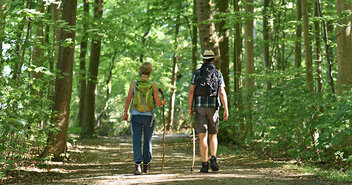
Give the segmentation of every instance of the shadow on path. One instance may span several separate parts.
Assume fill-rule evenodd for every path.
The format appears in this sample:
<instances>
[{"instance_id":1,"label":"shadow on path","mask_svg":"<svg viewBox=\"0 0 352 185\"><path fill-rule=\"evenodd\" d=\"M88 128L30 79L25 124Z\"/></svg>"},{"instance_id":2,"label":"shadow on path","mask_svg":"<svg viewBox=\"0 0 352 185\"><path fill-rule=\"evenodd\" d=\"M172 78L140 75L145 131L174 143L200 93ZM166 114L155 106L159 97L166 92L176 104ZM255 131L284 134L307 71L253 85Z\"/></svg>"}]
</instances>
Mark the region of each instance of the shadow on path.
<instances>
[{"instance_id":1,"label":"shadow on path","mask_svg":"<svg viewBox=\"0 0 352 185\"><path fill-rule=\"evenodd\" d=\"M204 185L209 184L234 184L238 185L255 184L265 185L288 184L303 184L307 185L328 184L344 184L342 183L330 182L313 176L310 174L301 173L292 168L288 167L287 163L279 163L272 161L263 160L244 154L237 154L234 152L230 154L218 153L218 161L221 168L219 172L211 172L207 174L199 173L200 165L200 156L196 157L195 171L190 171L192 160L192 142L187 135L170 135L166 137L166 154L164 170L165 171L161 172L162 149L161 136L153 136L153 157L150 173L137 176L133 175L134 165L132 161L133 157L131 137L103 138L79 141L74 147L69 150L70 160L64 163L49 163L43 168L39 168L34 165L23 168L19 171L15 171L12 178L0 182L7 184L200 184ZM198 156L198 145L196 153Z\"/></svg>"}]
</instances>

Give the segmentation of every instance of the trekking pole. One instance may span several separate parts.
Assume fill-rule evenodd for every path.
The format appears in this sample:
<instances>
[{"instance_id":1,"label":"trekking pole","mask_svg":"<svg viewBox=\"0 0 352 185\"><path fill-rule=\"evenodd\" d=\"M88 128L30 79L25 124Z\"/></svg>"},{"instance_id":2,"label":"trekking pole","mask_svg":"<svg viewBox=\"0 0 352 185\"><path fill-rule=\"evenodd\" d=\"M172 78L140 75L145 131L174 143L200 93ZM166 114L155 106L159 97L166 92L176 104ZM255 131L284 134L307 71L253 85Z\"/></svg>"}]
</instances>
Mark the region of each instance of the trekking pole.
<instances>
[{"instance_id":1,"label":"trekking pole","mask_svg":"<svg viewBox=\"0 0 352 185\"><path fill-rule=\"evenodd\" d=\"M194 169L195 159L195 131L192 124L192 116L193 112L190 117L190 126L192 129L193 139L192 137L193 143L193 157L191 171L195 170Z\"/></svg>"},{"instance_id":2,"label":"trekking pole","mask_svg":"<svg viewBox=\"0 0 352 185\"><path fill-rule=\"evenodd\" d=\"M166 130L165 121L165 105L163 105L162 113L163 123L164 128L162 141L163 149L163 154L161 167L161 171L163 171L165 158L165 134ZM165 99L163 91L159 88L159 92L161 93L163 101Z\"/></svg>"}]
</instances>

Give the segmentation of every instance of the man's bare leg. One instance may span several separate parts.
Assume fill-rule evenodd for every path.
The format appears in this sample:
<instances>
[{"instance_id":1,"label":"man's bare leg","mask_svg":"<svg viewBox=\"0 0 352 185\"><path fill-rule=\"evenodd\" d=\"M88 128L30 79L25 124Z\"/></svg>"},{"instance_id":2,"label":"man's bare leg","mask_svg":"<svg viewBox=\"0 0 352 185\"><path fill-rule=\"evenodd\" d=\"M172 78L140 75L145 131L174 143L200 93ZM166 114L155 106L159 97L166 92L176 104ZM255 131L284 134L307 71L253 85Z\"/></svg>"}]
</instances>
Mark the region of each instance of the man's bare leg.
<instances>
[{"instance_id":1,"label":"man's bare leg","mask_svg":"<svg viewBox=\"0 0 352 185\"><path fill-rule=\"evenodd\" d=\"M207 162L208 160L208 150L207 137L207 133L199 133L200 143L200 151L202 162Z\"/></svg>"},{"instance_id":2,"label":"man's bare leg","mask_svg":"<svg viewBox=\"0 0 352 185\"><path fill-rule=\"evenodd\" d=\"M217 150L218 144L217 134L209 134L210 144L210 150L211 156L215 156L216 157Z\"/></svg>"}]
</instances>

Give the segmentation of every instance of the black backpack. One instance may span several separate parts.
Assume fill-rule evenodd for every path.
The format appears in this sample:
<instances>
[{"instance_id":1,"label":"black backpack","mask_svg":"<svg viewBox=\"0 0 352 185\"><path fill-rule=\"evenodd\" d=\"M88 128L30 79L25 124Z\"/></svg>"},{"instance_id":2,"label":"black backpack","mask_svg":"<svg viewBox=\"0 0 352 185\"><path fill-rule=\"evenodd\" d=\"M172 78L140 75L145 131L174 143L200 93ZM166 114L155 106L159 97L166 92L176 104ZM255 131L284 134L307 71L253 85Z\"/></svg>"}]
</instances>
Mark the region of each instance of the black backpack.
<instances>
[{"instance_id":1,"label":"black backpack","mask_svg":"<svg viewBox=\"0 0 352 185\"><path fill-rule=\"evenodd\" d=\"M200 70L200 75L196 76L195 83L196 86L195 91L195 96L199 96L216 97L218 96L219 80L219 75L214 64L210 63L204 63L199 70Z\"/></svg>"}]
</instances>

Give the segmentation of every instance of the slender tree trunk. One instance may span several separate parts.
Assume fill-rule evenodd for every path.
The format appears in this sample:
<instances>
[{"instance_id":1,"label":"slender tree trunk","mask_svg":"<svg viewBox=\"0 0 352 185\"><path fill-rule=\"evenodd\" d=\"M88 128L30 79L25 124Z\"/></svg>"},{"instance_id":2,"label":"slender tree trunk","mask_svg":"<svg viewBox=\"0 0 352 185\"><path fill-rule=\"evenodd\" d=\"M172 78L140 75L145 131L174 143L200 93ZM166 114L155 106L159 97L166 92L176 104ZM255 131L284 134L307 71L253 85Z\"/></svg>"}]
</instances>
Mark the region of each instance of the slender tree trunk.
<instances>
[{"instance_id":1,"label":"slender tree trunk","mask_svg":"<svg viewBox=\"0 0 352 185\"><path fill-rule=\"evenodd\" d=\"M172 130L173 126L174 118L175 102L176 96L176 80L178 69L178 52L177 54L178 48L178 37L180 26L180 12L177 16L176 20L175 31L175 52L173 56L173 60L172 77L172 81L171 83L172 85L170 97L169 108L168 121L166 130L167 129L168 131ZM179 11L182 7L182 2L180 2L178 6Z\"/></svg>"},{"instance_id":2,"label":"slender tree trunk","mask_svg":"<svg viewBox=\"0 0 352 185\"><path fill-rule=\"evenodd\" d=\"M60 24L59 20L61 19L60 16L60 8L59 3L61 3L57 1L52 4L52 15L54 23L53 29L54 35L54 45L55 51L54 53L55 59L58 55L59 47L59 43L58 41L60 37Z\"/></svg>"},{"instance_id":3,"label":"slender tree trunk","mask_svg":"<svg viewBox=\"0 0 352 185\"><path fill-rule=\"evenodd\" d=\"M339 17L338 21L337 34L337 52L338 74L337 85L339 86L338 93L340 93L344 90L350 89L350 87L343 87L346 86L352 86L352 77L351 73L352 69L352 53L351 30L351 16L344 15L346 16L341 15L345 11L351 10L351 5L350 1L346 0L337 0L337 17Z\"/></svg>"},{"instance_id":4,"label":"slender tree trunk","mask_svg":"<svg viewBox=\"0 0 352 185\"><path fill-rule=\"evenodd\" d=\"M314 92L313 80L312 69L312 55L310 39L309 30L309 22L308 13L307 0L302 0L302 9L303 25L304 41L305 55L306 73L306 78L308 90L311 92Z\"/></svg>"},{"instance_id":5,"label":"slender tree trunk","mask_svg":"<svg viewBox=\"0 0 352 185\"><path fill-rule=\"evenodd\" d=\"M43 66L44 61L43 58L43 49L42 49L44 46L44 33L43 28L41 25L37 25L35 28L36 32L35 33L35 43L33 48L32 63L34 66L39 67ZM38 8L39 12L44 13L44 5L42 0L38 0L37 5L38 3ZM38 79L42 78L42 73L40 72L35 72L33 75L33 76L35 80L40 80ZM39 95L40 96L43 94L39 92L38 96Z\"/></svg>"},{"instance_id":6,"label":"slender tree trunk","mask_svg":"<svg viewBox=\"0 0 352 185\"><path fill-rule=\"evenodd\" d=\"M79 74L80 82L80 100L78 116L78 123L81 128L82 128L83 114L85 106L86 87L87 85L86 76L86 57L87 49L88 35L88 31L87 33L89 22L88 24L89 8L89 0L83 0L83 8L84 10L82 19L83 29L83 34L81 43L80 48L81 48L80 53L80 70Z\"/></svg>"},{"instance_id":7,"label":"slender tree trunk","mask_svg":"<svg viewBox=\"0 0 352 185\"><path fill-rule=\"evenodd\" d=\"M48 152L54 155L53 160L58 161L63 160L62 153L66 152L67 134L68 123L70 112L70 104L72 89L72 79L73 67L74 51L75 31L71 31L66 29L61 29L60 38L61 42L67 39L72 39L73 43L68 46L60 46L59 51L59 55L58 59L57 68L60 72L56 79L55 93L53 109L54 112L57 112L57 116L53 117L53 121L60 129L58 133L54 134L49 137L49 141ZM62 20L66 22L71 26L75 26L76 22L77 0L63 0Z\"/></svg>"},{"instance_id":8,"label":"slender tree trunk","mask_svg":"<svg viewBox=\"0 0 352 185\"><path fill-rule=\"evenodd\" d=\"M99 128L101 124L100 123L102 118L104 114L108 109L109 105L109 101L111 93L111 84L112 72L115 67L115 61L117 53L117 49L115 49L111 62L110 66L109 71L108 77L106 83L106 92L105 105L103 109L100 113L97 118L97 128Z\"/></svg>"},{"instance_id":9,"label":"slender tree trunk","mask_svg":"<svg viewBox=\"0 0 352 185\"><path fill-rule=\"evenodd\" d=\"M83 131L81 135L84 139L86 137L88 138L93 137L94 132L95 116L95 91L96 91L98 71L100 59L101 41L100 36L94 32L91 44L91 52L89 69L88 80L85 99L85 107L83 117ZM96 22L97 28L101 28L100 27L102 21L103 7L103 0L95 0L94 9L94 17Z\"/></svg>"},{"instance_id":10,"label":"slender tree trunk","mask_svg":"<svg viewBox=\"0 0 352 185\"><path fill-rule=\"evenodd\" d=\"M215 53L216 57L220 55L219 47L217 33L216 35L215 25L213 19L211 0L197 0L197 15L198 23L199 35L201 46L201 50L203 54L205 50L211 50ZM216 62L216 66L218 70L219 69L221 65L218 57L215 58Z\"/></svg>"},{"instance_id":11,"label":"slender tree trunk","mask_svg":"<svg viewBox=\"0 0 352 185\"><path fill-rule=\"evenodd\" d=\"M3 54L3 49L2 47L5 37L4 31L6 22L5 20L6 16L6 0L2 0L4 1L0 2L0 76L2 76L2 71L3 59L2 52Z\"/></svg>"},{"instance_id":12,"label":"slender tree trunk","mask_svg":"<svg viewBox=\"0 0 352 185\"><path fill-rule=\"evenodd\" d=\"M221 19L219 22L219 47L221 55L220 56L220 62L221 66L220 69L223 75L224 81L226 86L224 87L228 95L230 91L229 76L229 27L226 27L226 22L228 22L227 16L225 15L220 15ZM218 2L219 13L224 14L228 13L229 1L227 0L219 0ZM228 105L230 108L230 101L231 103L229 96L228 97Z\"/></svg>"},{"instance_id":13,"label":"slender tree trunk","mask_svg":"<svg viewBox=\"0 0 352 185\"><path fill-rule=\"evenodd\" d=\"M332 74L332 68L333 64L331 54L330 43L328 37L328 32L327 25L325 21L326 20L322 20L322 24L324 37L323 36L325 47L325 56L327 61L328 69L327 76L328 74L329 83L331 90L331 91L334 95L335 91L334 82ZM319 17L322 17L321 3L320 0L317 0L318 6L318 11Z\"/></svg>"},{"instance_id":14,"label":"slender tree trunk","mask_svg":"<svg viewBox=\"0 0 352 185\"><path fill-rule=\"evenodd\" d=\"M287 63L285 57L285 47L286 43L282 41L286 39L285 27L285 23L287 20L287 16L286 11L287 13L286 2L287 4L286 0L282 0L281 7L284 7L282 18L281 31L281 36L280 40L282 40L280 46L280 54L281 68L283 70L287 69L286 68Z\"/></svg>"},{"instance_id":15,"label":"slender tree trunk","mask_svg":"<svg viewBox=\"0 0 352 185\"><path fill-rule=\"evenodd\" d=\"M273 21L273 36L274 34L272 53L272 60L275 61L276 61L276 66L278 70L283 70L283 63L281 55L282 47L281 40L282 22L281 22L283 18L282 13L283 12L282 9L281 5L282 5L282 2L280 2L280 4L278 7L274 7L279 9L279 11L276 11L274 20Z\"/></svg>"},{"instance_id":16,"label":"slender tree trunk","mask_svg":"<svg viewBox=\"0 0 352 185\"><path fill-rule=\"evenodd\" d=\"M197 67L197 41L198 41L197 37L198 33L197 22L196 2L198 0L193 0L193 11L192 28L192 74L194 73Z\"/></svg>"},{"instance_id":17,"label":"slender tree trunk","mask_svg":"<svg viewBox=\"0 0 352 185\"><path fill-rule=\"evenodd\" d=\"M235 36L234 43L234 92L238 92L240 91L241 81L242 61L242 36L241 38L242 32L241 16L240 13L241 1L239 0L234 0L234 12L235 10L237 16L236 21L234 26L235 32L234 38Z\"/></svg>"},{"instance_id":18,"label":"slender tree trunk","mask_svg":"<svg viewBox=\"0 0 352 185\"><path fill-rule=\"evenodd\" d=\"M241 0L234 0L234 11L236 16L235 20L234 29L234 57L233 61L234 69L234 89L235 95L234 108L237 108L239 113L243 113L243 99L241 89L241 85L242 61L242 25L241 4ZM243 141L241 137L243 136L242 134L245 129L245 126L242 115L237 117L240 119L236 120L240 123L241 123L240 127L237 127L234 136L234 138L238 138L238 140ZM239 135L240 137L237 136Z\"/></svg>"},{"instance_id":19,"label":"slender tree trunk","mask_svg":"<svg viewBox=\"0 0 352 185\"><path fill-rule=\"evenodd\" d=\"M302 9L301 0L297 0L296 3L296 19L297 23L296 28L296 32L295 49L295 66L296 68L300 68L301 66L302 55L301 48L301 44L302 30L302 26L301 22L302 18Z\"/></svg>"},{"instance_id":20,"label":"slender tree trunk","mask_svg":"<svg viewBox=\"0 0 352 185\"><path fill-rule=\"evenodd\" d=\"M25 46L28 41L30 35L31 29L31 19L29 18L28 20L26 34L24 41L24 43L22 46L22 51L19 49L21 44L18 45L18 59L19 63L16 61L14 72L13 80L14 79L16 79L18 81L20 81L21 75L21 70L23 65L25 54L26 48ZM28 0L27 5L28 9L31 9L31 0ZM18 36L19 36L18 39L21 40L21 33L19 33ZM21 31L23 29L22 27Z\"/></svg>"},{"instance_id":21,"label":"slender tree trunk","mask_svg":"<svg viewBox=\"0 0 352 185\"><path fill-rule=\"evenodd\" d=\"M316 73L316 92L319 93L322 91L322 71L321 67L322 57L321 43L320 36L321 38L320 31L320 25L318 20L315 20L314 23L315 34L314 32L315 40L315 55ZM316 0L315 3L315 8L314 15L317 19L319 16L319 4Z\"/></svg>"},{"instance_id":22,"label":"slender tree trunk","mask_svg":"<svg viewBox=\"0 0 352 185\"><path fill-rule=\"evenodd\" d=\"M269 23L268 21L269 15L268 11L267 13L270 4L270 0L264 0L263 17L263 38L264 44L263 48L264 68L265 68L264 73L265 75L270 74L270 73L272 69L272 63L270 58L269 49L269 44L270 40L269 33ZM272 85L270 81L266 81L266 89L269 90L271 89Z\"/></svg>"},{"instance_id":23,"label":"slender tree trunk","mask_svg":"<svg viewBox=\"0 0 352 185\"><path fill-rule=\"evenodd\" d=\"M245 4L245 11L249 17L246 17L245 26L245 42L244 40L245 46L245 51L246 73L246 78L245 85L246 91L247 109L248 113L246 122L246 126L244 136L245 138L249 133L251 136L252 132L252 127L251 114L252 114L251 110L252 106L251 99L251 94L252 89L254 86L254 77L252 76L254 73L255 68L254 67L254 47L253 26L254 22L252 16L254 12L253 0L247 0Z\"/></svg>"}]
</instances>

